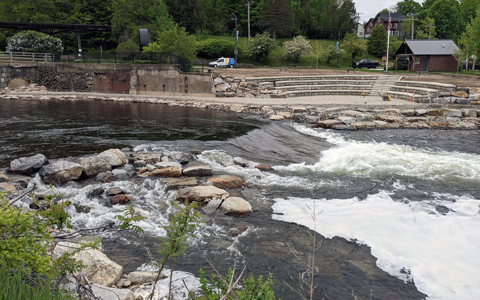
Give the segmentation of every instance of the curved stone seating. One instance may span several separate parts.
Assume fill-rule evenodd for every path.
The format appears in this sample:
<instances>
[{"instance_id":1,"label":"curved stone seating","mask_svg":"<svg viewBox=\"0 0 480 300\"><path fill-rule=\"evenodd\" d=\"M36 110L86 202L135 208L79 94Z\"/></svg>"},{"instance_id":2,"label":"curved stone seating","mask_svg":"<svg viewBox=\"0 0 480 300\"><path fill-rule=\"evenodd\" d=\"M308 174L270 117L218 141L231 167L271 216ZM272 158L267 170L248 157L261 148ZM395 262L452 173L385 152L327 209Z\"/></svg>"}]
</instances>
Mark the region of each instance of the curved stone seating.
<instances>
[{"instance_id":1,"label":"curved stone seating","mask_svg":"<svg viewBox=\"0 0 480 300\"><path fill-rule=\"evenodd\" d=\"M370 86L374 84L376 80L294 80L290 81L276 81L275 84L276 87L290 86L309 85L313 86L314 85L370 85Z\"/></svg>"},{"instance_id":2,"label":"curved stone seating","mask_svg":"<svg viewBox=\"0 0 480 300\"><path fill-rule=\"evenodd\" d=\"M293 81L324 80L353 80L366 81L364 80L374 81L377 79L378 75L311 75L309 76L287 76L265 77L259 77L247 78L246 81L247 83L251 82L252 83L271 82L284 81Z\"/></svg>"},{"instance_id":3,"label":"curved stone seating","mask_svg":"<svg viewBox=\"0 0 480 300\"><path fill-rule=\"evenodd\" d=\"M399 81L395 83L398 86L405 86L412 87L427 88L439 90L450 91L455 91L456 86L452 84L447 84L431 82L408 81Z\"/></svg>"},{"instance_id":4,"label":"curved stone seating","mask_svg":"<svg viewBox=\"0 0 480 300\"><path fill-rule=\"evenodd\" d=\"M311 91L322 90L358 90L362 91L367 92L371 89L371 85L359 85L361 84L346 85L336 84L338 85L330 84L326 84L324 85L310 85L306 86L306 85L285 86L275 87L276 90L285 91L297 91L304 90L302 91L309 90L307 91L313 90Z\"/></svg>"},{"instance_id":5,"label":"curved stone seating","mask_svg":"<svg viewBox=\"0 0 480 300\"><path fill-rule=\"evenodd\" d=\"M303 97L310 96L331 95L351 95L362 96L362 95L364 91L360 90L312 90L310 91L306 90L302 90L300 91L288 91L287 93L287 97ZM365 93L368 95L366 92Z\"/></svg>"},{"instance_id":6,"label":"curved stone seating","mask_svg":"<svg viewBox=\"0 0 480 300\"><path fill-rule=\"evenodd\" d=\"M390 88L391 91L401 92L418 95L423 95L435 98L438 97L438 90L429 88L414 87L406 86L395 86Z\"/></svg>"}]
</instances>

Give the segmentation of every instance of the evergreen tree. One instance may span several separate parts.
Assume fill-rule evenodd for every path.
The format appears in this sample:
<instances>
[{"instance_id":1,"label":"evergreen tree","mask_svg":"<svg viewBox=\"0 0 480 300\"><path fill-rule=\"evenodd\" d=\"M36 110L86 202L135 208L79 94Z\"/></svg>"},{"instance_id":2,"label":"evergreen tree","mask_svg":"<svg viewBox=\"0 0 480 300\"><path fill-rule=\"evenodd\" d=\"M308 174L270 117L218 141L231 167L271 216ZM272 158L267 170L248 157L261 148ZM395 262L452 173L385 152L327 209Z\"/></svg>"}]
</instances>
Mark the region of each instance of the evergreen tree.
<instances>
[{"instance_id":1,"label":"evergreen tree","mask_svg":"<svg viewBox=\"0 0 480 300\"><path fill-rule=\"evenodd\" d=\"M387 41L388 36L384 26L380 25L378 25L373 28L370 36L367 41L367 49L369 53L369 54L373 55L377 57L381 57L386 55Z\"/></svg>"},{"instance_id":2,"label":"evergreen tree","mask_svg":"<svg viewBox=\"0 0 480 300\"><path fill-rule=\"evenodd\" d=\"M267 32L271 33L274 40L276 39L277 35L287 36L291 35L292 29L292 17L290 8L285 0L267 0L264 4L262 12L260 16L259 23Z\"/></svg>"},{"instance_id":3,"label":"evergreen tree","mask_svg":"<svg viewBox=\"0 0 480 300\"><path fill-rule=\"evenodd\" d=\"M164 0L169 9L169 11L172 16L174 21L181 26L186 28L188 32L195 32L195 30L200 29L204 27L204 16L202 3L198 0ZM207 16L208 19L211 16Z\"/></svg>"}]
</instances>

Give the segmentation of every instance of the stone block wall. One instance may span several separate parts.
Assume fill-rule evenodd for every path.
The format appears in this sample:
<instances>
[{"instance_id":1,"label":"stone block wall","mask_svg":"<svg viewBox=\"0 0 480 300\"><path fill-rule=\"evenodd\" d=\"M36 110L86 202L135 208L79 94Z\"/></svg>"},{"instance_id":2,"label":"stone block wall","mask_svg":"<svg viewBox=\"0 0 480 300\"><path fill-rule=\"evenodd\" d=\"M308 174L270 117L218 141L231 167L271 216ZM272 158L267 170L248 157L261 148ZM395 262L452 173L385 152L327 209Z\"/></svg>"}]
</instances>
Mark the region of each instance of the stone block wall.
<instances>
[{"instance_id":1,"label":"stone block wall","mask_svg":"<svg viewBox=\"0 0 480 300\"><path fill-rule=\"evenodd\" d=\"M36 83L44 86L50 91L60 91L67 92L71 91L82 92L92 92L95 90L94 83L94 72L57 72L57 69L53 67L39 66L36 73Z\"/></svg>"},{"instance_id":2,"label":"stone block wall","mask_svg":"<svg viewBox=\"0 0 480 300\"><path fill-rule=\"evenodd\" d=\"M6 88L11 80L17 78L21 78L25 80L29 84L36 83L36 75L37 69L36 67L18 66L11 66L5 65L0 67L0 89Z\"/></svg>"}]
</instances>

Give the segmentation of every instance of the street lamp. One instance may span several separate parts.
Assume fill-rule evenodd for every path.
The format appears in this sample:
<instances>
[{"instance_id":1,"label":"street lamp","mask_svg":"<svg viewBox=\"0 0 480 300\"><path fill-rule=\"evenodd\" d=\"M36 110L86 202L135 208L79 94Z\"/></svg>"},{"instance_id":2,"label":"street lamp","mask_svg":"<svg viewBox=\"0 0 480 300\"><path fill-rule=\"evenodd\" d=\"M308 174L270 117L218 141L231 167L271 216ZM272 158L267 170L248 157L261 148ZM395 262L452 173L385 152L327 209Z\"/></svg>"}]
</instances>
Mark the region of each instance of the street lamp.
<instances>
[{"instance_id":1,"label":"street lamp","mask_svg":"<svg viewBox=\"0 0 480 300\"><path fill-rule=\"evenodd\" d=\"M235 56L235 69L237 66L237 59L238 51L237 47L238 39L237 22L237 18L235 14L233 12L232 14L232 20L235 20L235 48L234 52Z\"/></svg>"}]
</instances>

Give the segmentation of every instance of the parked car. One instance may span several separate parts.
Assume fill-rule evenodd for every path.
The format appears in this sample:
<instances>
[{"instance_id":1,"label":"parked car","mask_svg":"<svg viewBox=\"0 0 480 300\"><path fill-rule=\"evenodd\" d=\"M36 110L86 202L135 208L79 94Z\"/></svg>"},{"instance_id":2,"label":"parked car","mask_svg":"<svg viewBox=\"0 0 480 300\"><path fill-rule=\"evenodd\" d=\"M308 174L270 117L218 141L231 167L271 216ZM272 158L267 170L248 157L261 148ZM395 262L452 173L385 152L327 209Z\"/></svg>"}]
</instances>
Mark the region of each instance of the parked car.
<instances>
[{"instance_id":1,"label":"parked car","mask_svg":"<svg viewBox=\"0 0 480 300\"><path fill-rule=\"evenodd\" d=\"M365 68L365 67L369 69L371 68L375 68L374 69L379 66L379 62L373 62L368 59L364 59L358 62L353 63L352 66L354 68Z\"/></svg>"},{"instance_id":2,"label":"parked car","mask_svg":"<svg viewBox=\"0 0 480 300\"><path fill-rule=\"evenodd\" d=\"M233 58L222 58L224 57L220 58L217 61L209 63L209 67L222 67L233 68L235 65L235 59Z\"/></svg>"}]
</instances>

